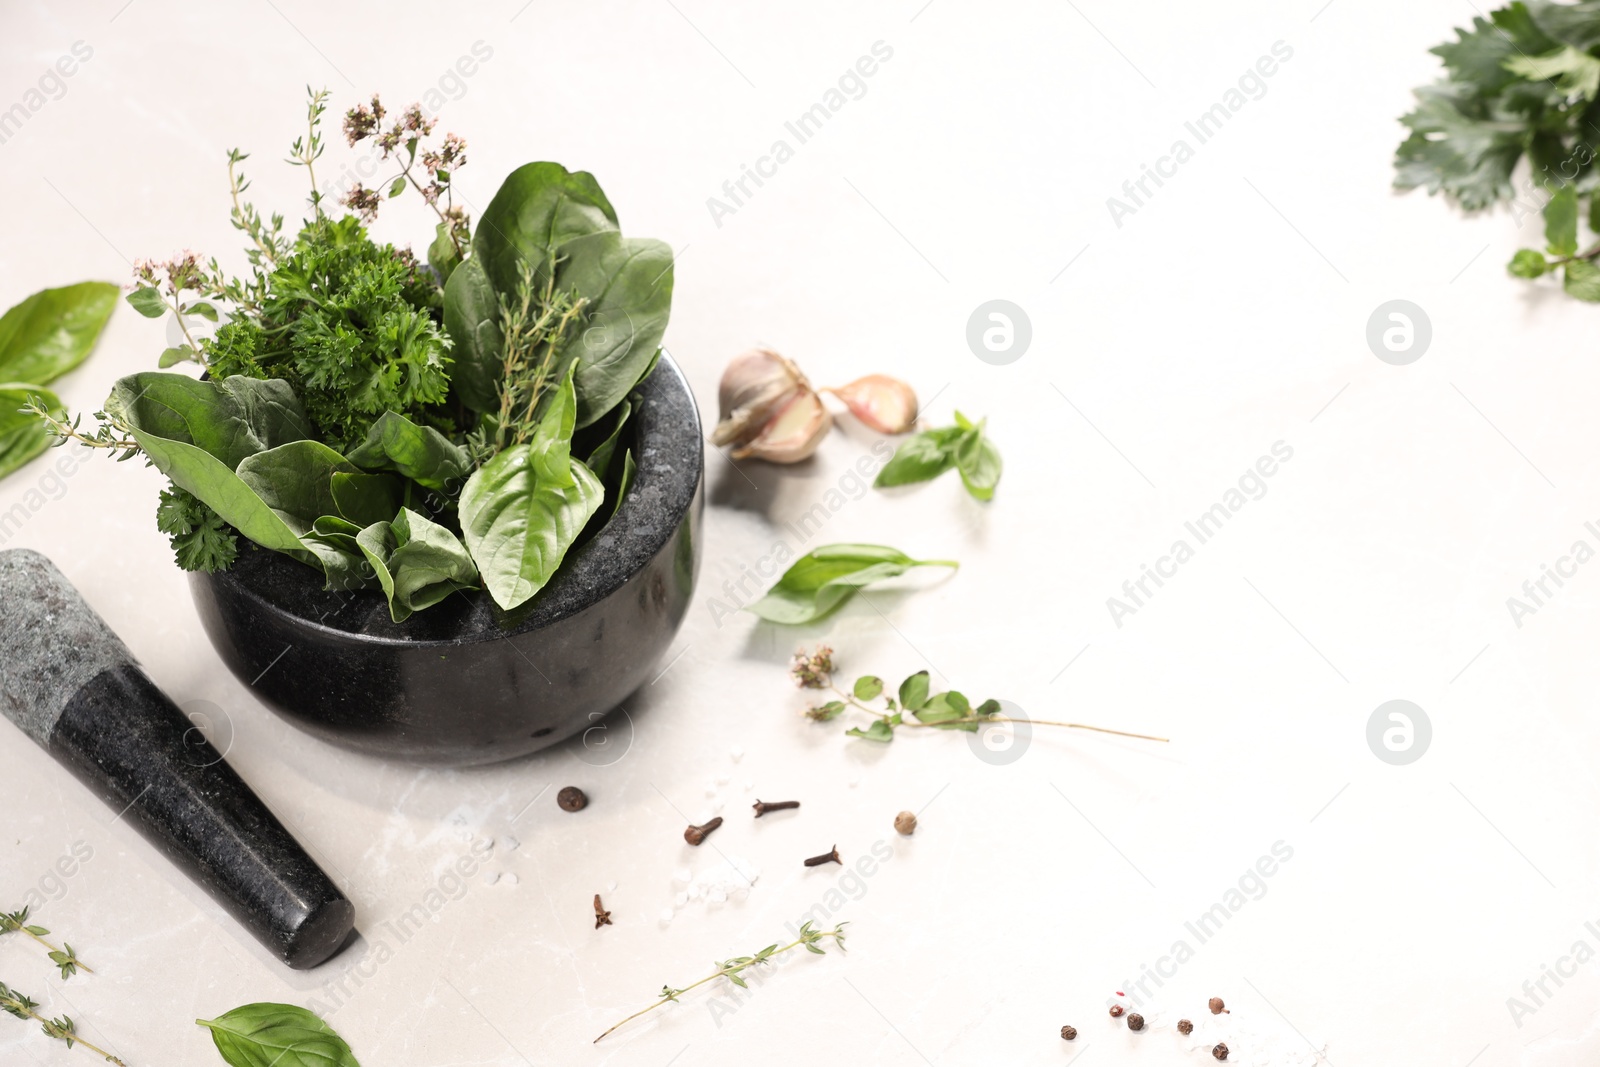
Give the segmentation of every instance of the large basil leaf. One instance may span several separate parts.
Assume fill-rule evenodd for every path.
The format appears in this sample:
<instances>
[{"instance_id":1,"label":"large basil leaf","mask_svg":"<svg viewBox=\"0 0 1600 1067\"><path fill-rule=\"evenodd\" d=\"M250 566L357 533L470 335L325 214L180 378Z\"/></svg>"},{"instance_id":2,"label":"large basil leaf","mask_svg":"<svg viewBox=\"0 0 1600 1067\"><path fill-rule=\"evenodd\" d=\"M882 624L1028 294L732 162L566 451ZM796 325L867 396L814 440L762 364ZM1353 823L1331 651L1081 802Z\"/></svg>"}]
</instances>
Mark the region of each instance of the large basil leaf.
<instances>
[{"instance_id":1,"label":"large basil leaf","mask_svg":"<svg viewBox=\"0 0 1600 1067\"><path fill-rule=\"evenodd\" d=\"M115 308L120 289L110 282L87 282L36 292L0 317L0 380L45 384L75 367L87 357Z\"/></svg>"},{"instance_id":2,"label":"large basil leaf","mask_svg":"<svg viewBox=\"0 0 1600 1067\"><path fill-rule=\"evenodd\" d=\"M5 476L30 461L48 448L52 440L42 420L35 414L22 410L31 397L37 397L44 406L58 416L63 413L64 407L58 396L48 389L25 383L0 384L0 478Z\"/></svg>"},{"instance_id":3,"label":"large basil leaf","mask_svg":"<svg viewBox=\"0 0 1600 1067\"><path fill-rule=\"evenodd\" d=\"M651 239L624 238L617 232L603 232L568 242L560 248L562 260L557 272L557 287L577 293L588 300L581 322L565 335L557 350L557 367L564 368L577 360L577 426L588 426L608 412L632 390L656 358L670 314L674 278L672 249L666 243Z\"/></svg>"},{"instance_id":4,"label":"large basil leaf","mask_svg":"<svg viewBox=\"0 0 1600 1067\"><path fill-rule=\"evenodd\" d=\"M820 547L800 557L762 598L744 608L769 621L791 625L813 622L836 609L866 585L903 574L914 567L927 566L958 567L954 561L917 560L893 548L866 544L834 544Z\"/></svg>"},{"instance_id":5,"label":"large basil leaf","mask_svg":"<svg viewBox=\"0 0 1600 1067\"><path fill-rule=\"evenodd\" d=\"M336 516L363 528L394 514L399 504L399 484L393 475L364 473L330 446L313 440L291 442L247 457L238 466L237 477L299 534L307 533L322 516Z\"/></svg>"},{"instance_id":6,"label":"large basil leaf","mask_svg":"<svg viewBox=\"0 0 1600 1067\"><path fill-rule=\"evenodd\" d=\"M230 1067L360 1067L347 1043L321 1019L307 1009L285 1004L256 1003L238 1007L214 1020L196 1020L197 1024L209 1029L219 1053Z\"/></svg>"},{"instance_id":7,"label":"large basil leaf","mask_svg":"<svg viewBox=\"0 0 1600 1067\"><path fill-rule=\"evenodd\" d=\"M232 472L244 458L277 446L309 437L305 412L287 382L275 379L261 380L236 375L221 382L201 381L176 373L144 372L118 379L105 405L106 413L145 432L195 446L216 458Z\"/></svg>"},{"instance_id":8,"label":"large basil leaf","mask_svg":"<svg viewBox=\"0 0 1600 1067\"><path fill-rule=\"evenodd\" d=\"M459 510L464 540L492 598L507 611L525 602L547 584L566 553L603 500L603 486L586 465L574 458L569 461L573 485L565 488L537 480L530 445L503 450L472 475L462 493Z\"/></svg>"},{"instance_id":9,"label":"large basil leaf","mask_svg":"<svg viewBox=\"0 0 1600 1067\"><path fill-rule=\"evenodd\" d=\"M356 540L388 597L392 620L397 623L405 621L413 612L433 605L456 591L471 588L479 575L465 547L450 530L408 509L402 508L393 521L376 523L361 531Z\"/></svg>"},{"instance_id":10,"label":"large basil leaf","mask_svg":"<svg viewBox=\"0 0 1600 1067\"><path fill-rule=\"evenodd\" d=\"M497 292L509 295L515 292L523 263L533 270L537 282L545 280L556 251L575 238L619 228L616 214L594 177L586 172L570 172L557 163L537 162L524 165L509 175L481 215L473 240L474 257Z\"/></svg>"},{"instance_id":11,"label":"large basil leaf","mask_svg":"<svg viewBox=\"0 0 1600 1067\"><path fill-rule=\"evenodd\" d=\"M470 461L465 451L432 427L420 426L404 416L387 410L369 429L365 439L345 457L356 466L370 470L394 470L426 488L443 491L452 488L451 483L465 475L470 467Z\"/></svg>"},{"instance_id":12,"label":"large basil leaf","mask_svg":"<svg viewBox=\"0 0 1600 1067\"><path fill-rule=\"evenodd\" d=\"M504 342L497 294L480 261L475 256L454 269L444 289L444 327L453 344L451 382L452 392L470 408L479 412L493 410L498 402L498 383L503 372Z\"/></svg>"}]
</instances>

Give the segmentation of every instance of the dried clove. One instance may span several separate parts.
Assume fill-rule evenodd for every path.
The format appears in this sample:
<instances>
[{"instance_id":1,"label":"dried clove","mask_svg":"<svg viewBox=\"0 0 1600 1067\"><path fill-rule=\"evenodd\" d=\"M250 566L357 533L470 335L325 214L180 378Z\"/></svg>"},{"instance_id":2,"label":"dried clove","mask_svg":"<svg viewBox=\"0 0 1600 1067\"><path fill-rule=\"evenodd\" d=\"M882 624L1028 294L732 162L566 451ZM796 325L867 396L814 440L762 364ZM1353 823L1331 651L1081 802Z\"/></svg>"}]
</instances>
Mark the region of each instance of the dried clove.
<instances>
[{"instance_id":1,"label":"dried clove","mask_svg":"<svg viewBox=\"0 0 1600 1067\"><path fill-rule=\"evenodd\" d=\"M717 816L701 826L689 826L684 832L684 838L689 845L698 846L714 831L723 824L723 817Z\"/></svg>"},{"instance_id":2,"label":"dried clove","mask_svg":"<svg viewBox=\"0 0 1600 1067\"><path fill-rule=\"evenodd\" d=\"M800 801L764 802L757 800L753 806L756 819L769 812L784 810L795 809L800 806Z\"/></svg>"},{"instance_id":3,"label":"dried clove","mask_svg":"<svg viewBox=\"0 0 1600 1067\"><path fill-rule=\"evenodd\" d=\"M836 844L829 853L816 856L804 860L804 866L809 867L815 867L830 862L843 865Z\"/></svg>"},{"instance_id":4,"label":"dried clove","mask_svg":"<svg viewBox=\"0 0 1600 1067\"><path fill-rule=\"evenodd\" d=\"M595 929L599 929L602 925L612 925L611 913L603 908L600 894L594 894L593 905L595 913Z\"/></svg>"}]
</instances>

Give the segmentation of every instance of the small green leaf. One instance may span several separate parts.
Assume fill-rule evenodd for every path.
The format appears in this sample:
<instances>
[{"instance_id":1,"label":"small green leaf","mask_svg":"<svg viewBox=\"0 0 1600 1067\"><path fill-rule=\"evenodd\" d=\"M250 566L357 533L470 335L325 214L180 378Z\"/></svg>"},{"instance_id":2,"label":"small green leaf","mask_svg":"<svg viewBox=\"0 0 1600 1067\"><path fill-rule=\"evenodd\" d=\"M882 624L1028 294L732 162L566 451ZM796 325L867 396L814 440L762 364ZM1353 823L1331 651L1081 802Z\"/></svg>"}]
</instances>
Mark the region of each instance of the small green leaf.
<instances>
[{"instance_id":1,"label":"small green leaf","mask_svg":"<svg viewBox=\"0 0 1600 1067\"><path fill-rule=\"evenodd\" d=\"M883 692L883 684L882 679L871 675L858 678L854 684L853 691L856 698L862 700L871 700L876 698Z\"/></svg>"},{"instance_id":2,"label":"small green leaf","mask_svg":"<svg viewBox=\"0 0 1600 1067\"><path fill-rule=\"evenodd\" d=\"M44 936L50 933L48 929L35 925L30 925L23 928L29 933L36 936Z\"/></svg>"},{"instance_id":3,"label":"small green leaf","mask_svg":"<svg viewBox=\"0 0 1600 1067\"><path fill-rule=\"evenodd\" d=\"M920 708L927 702L929 695L929 672L924 670L911 675L901 683L898 693L901 706L908 710L914 711Z\"/></svg>"},{"instance_id":4,"label":"small green leaf","mask_svg":"<svg viewBox=\"0 0 1600 1067\"><path fill-rule=\"evenodd\" d=\"M1001 705L999 701L991 698L986 700L975 709L974 714L980 717L987 717L999 714L1001 710Z\"/></svg>"},{"instance_id":5,"label":"small green leaf","mask_svg":"<svg viewBox=\"0 0 1600 1067\"><path fill-rule=\"evenodd\" d=\"M1548 262L1544 254L1535 249L1521 249L1515 253L1507 268L1508 272L1514 276L1527 279L1533 279L1542 276L1548 269Z\"/></svg>"},{"instance_id":6,"label":"small green leaf","mask_svg":"<svg viewBox=\"0 0 1600 1067\"><path fill-rule=\"evenodd\" d=\"M1591 302L1600 302L1600 267L1587 260L1575 260L1565 265L1564 288L1567 293L1579 299Z\"/></svg>"},{"instance_id":7,"label":"small green leaf","mask_svg":"<svg viewBox=\"0 0 1600 1067\"><path fill-rule=\"evenodd\" d=\"M231 1067L360 1067L348 1045L321 1019L307 1009L285 1004L255 1003L239 1007L214 1020L196 1020L197 1024L208 1028L223 1059Z\"/></svg>"},{"instance_id":8,"label":"small green leaf","mask_svg":"<svg viewBox=\"0 0 1600 1067\"><path fill-rule=\"evenodd\" d=\"M792 625L813 622L835 610L868 584L901 575L916 566L958 566L950 561L916 560L895 549L884 546L863 544L835 544L820 547L800 557L764 596L743 608L769 621Z\"/></svg>"},{"instance_id":9,"label":"small green leaf","mask_svg":"<svg viewBox=\"0 0 1600 1067\"><path fill-rule=\"evenodd\" d=\"M218 313L212 304L205 302L197 302L187 306L183 309L185 314L192 314L214 323L218 321Z\"/></svg>"},{"instance_id":10,"label":"small green leaf","mask_svg":"<svg viewBox=\"0 0 1600 1067\"><path fill-rule=\"evenodd\" d=\"M135 289L126 296L127 303L146 318L159 318L168 312L169 308L158 290L151 286L142 286Z\"/></svg>"},{"instance_id":11,"label":"small green leaf","mask_svg":"<svg viewBox=\"0 0 1600 1067\"><path fill-rule=\"evenodd\" d=\"M879 472L874 482L874 488L886 488L928 481L947 471L954 463L954 458L947 446L952 436L947 430L933 430L916 434L899 446L894 455Z\"/></svg>"},{"instance_id":12,"label":"small green leaf","mask_svg":"<svg viewBox=\"0 0 1600 1067\"><path fill-rule=\"evenodd\" d=\"M387 194L389 198L393 198L397 197L403 193L406 187L406 178L402 175L394 179L390 186Z\"/></svg>"},{"instance_id":13,"label":"small green leaf","mask_svg":"<svg viewBox=\"0 0 1600 1067\"><path fill-rule=\"evenodd\" d=\"M736 974L730 973L724 976L734 984L741 988L748 988L746 981Z\"/></svg>"},{"instance_id":14,"label":"small green leaf","mask_svg":"<svg viewBox=\"0 0 1600 1067\"><path fill-rule=\"evenodd\" d=\"M876 720L865 730L858 728L852 728L846 731L847 736L886 743L893 740L893 729L885 720Z\"/></svg>"},{"instance_id":15,"label":"small green leaf","mask_svg":"<svg viewBox=\"0 0 1600 1067\"><path fill-rule=\"evenodd\" d=\"M1578 237L1578 202L1576 186L1568 182L1559 188L1544 207L1545 231L1549 254L1556 256L1570 256L1576 254Z\"/></svg>"},{"instance_id":16,"label":"small green leaf","mask_svg":"<svg viewBox=\"0 0 1600 1067\"><path fill-rule=\"evenodd\" d=\"M811 709L810 717L818 721L828 721L836 717L846 710L846 705L839 701L831 701L818 707Z\"/></svg>"},{"instance_id":17,"label":"small green leaf","mask_svg":"<svg viewBox=\"0 0 1600 1067\"><path fill-rule=\"evenodd\" d=\"M807 942L804 947L810 952L816 954L826 955L826 951L811 942Z\"/></svg>"},{"instance_id":18,"label":"small green leaf","mask_svg":"<svg viewBox=\"0 0 1600 1067\"><path fill-rule=\"evenodd\" d=\"M194 360L194 350L187 345L166 348L161 354L158 361L159 368L165 369L182 362Z\"/></svg>"},{"instance_id":19,"label":"small green leaf","mask_svg":"<svg viewBox=\"0 0 1600 1067\"><path fill-rule=\"evenodd\" d=\"M0 381L46 384L80 364L89 354L114 310L119 288L107 282L88 282L36 292L0 316Z\"/></svg>"}]
</instances>

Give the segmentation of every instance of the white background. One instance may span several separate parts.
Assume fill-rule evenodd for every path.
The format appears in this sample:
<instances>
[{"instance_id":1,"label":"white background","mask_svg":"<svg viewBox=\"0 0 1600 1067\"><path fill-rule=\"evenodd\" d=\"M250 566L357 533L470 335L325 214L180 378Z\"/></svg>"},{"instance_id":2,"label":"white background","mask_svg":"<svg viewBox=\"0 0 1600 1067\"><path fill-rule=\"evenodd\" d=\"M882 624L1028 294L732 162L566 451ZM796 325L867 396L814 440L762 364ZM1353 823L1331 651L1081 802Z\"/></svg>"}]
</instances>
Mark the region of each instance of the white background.
<instances>
[{"instance_id":1,"label":"white background","mask_svg":"<svg viewBox=\"0 0 1600 1067\"><path fill-rule=\"evenodd\" d=\"M848 421L809 464L783 469L711 455L700 592L662 674L610 728L609 766L577 740L513 765L460 773L387 765L313 742L269 713L216 660L155 522L156 472L90 461L9 542L50 553L176 700L221 709L212 736L354 899L368 942L309 975L283 969L85 789L11 728L2 727L3 905L12 908L80 840L94 855L37 916L99 970L63 985L20 937L0 940L0 975L138 1065L219 1062L194 1020L255 1000L339 1004L331 1019L365 1065L859 1063L1211 1063L1171 1028L1222 994L1238 1062L1368 1064L1578 1064L1600 1053L1596 960L1517 1025L1506 1005L1600 920L1593 774L1599 564L1587 567L1518 629L1504 603L1600 519L1594 456L1594 309L1505 276L1503 262L1540 235L1505 212L1466 221L1441 201L1390 193L1391 159L1412 87L1436 76L1430 48L1475 14L1468 2L930 3L739 5L679 0L600 4L346 5L250 0L213 11L155 0L5 6L0 108L11 106L78 40L94 57L0 149L8 182L0 303L87 277L127 281L130 260L194 247L241 267L240 237L228 228L224 151L249 150L257 205L300 217L304 174L279 162L300 129L305 84L328 85L337 113L376 89L394 110L445 82L441 123L471 144L458 187L480 208L516 164L550 158L599 175L629 234L665 238L680 252L670 345L712 418L720 367L753 342L775 345L825 385L880 371L914 382L935 424L986 414L1007 466L993 504L970 501L952 476L915 490L850 499L811 542L867 540L964 563L957 575L921 573L798 632L714 613L710 598L764 556L876 440ZM936 685L1014 701L1030 714L1168 734L1168 746L1037 728L1023 759L1003 767L976 758L961 735L909 736L881 748L807 721L785 666L796 645L830 641L846 675L933 670ZM799 865L835 842L850 861L882 839L895 853L846 905L851 951L786 966L736 1010L709 990L591 1046L600 1030L724 957L760 948L835 887L841 872ZM1280 440L1294 455L1221 533L1119 629L1105 603ZM894 56L756 195L718 225L706 204L880 40ZM680 842L683 824L721 804L730 821L711 841L762 870L744 902L670 910L674 869L719 861ZM93 412L117 376L154 366L163 327L121 308L92 360L59 384L72 406ZM406 944L385 932L471 843L493 837L495 885L476 879ZM1432 748L1410 767L1380 763L1364 739L1369 714L1394 697L1418 702L1433 722ZM970 312L995 297L1027 309L1033 346L1009 367L980 363L963 339ZM1373 308L1400 297L1426 309L1434 341L1412 366L1380 363L1364 341ZM1182 939L1196 951L1152 999L1144 1035L1110 1023L1104 1002ZM1294 55L1209 144L1183 131L1280 40ZM1294 854L1206 945L1185 930L1280 840ZM1119 229L1105 202L1182 136L1196 155ZM27 1025L0 1018L0 1054L10 1064L84 1061ZM378 236L423 247L432 233L422 206L407 199L384 212ZM0 512L41 484L43 460L0 484ZM752 822L754 797L803 799L801 812ZM449 74L478 40L494 51L469 79ZM568 783L594 798L578 817L552 803ZM330 123L329 177L353 158ZM914 839L889 828L904 808L923 810ZM597 890L616 925L591 929Z\"/></svg>"}]
</instances>

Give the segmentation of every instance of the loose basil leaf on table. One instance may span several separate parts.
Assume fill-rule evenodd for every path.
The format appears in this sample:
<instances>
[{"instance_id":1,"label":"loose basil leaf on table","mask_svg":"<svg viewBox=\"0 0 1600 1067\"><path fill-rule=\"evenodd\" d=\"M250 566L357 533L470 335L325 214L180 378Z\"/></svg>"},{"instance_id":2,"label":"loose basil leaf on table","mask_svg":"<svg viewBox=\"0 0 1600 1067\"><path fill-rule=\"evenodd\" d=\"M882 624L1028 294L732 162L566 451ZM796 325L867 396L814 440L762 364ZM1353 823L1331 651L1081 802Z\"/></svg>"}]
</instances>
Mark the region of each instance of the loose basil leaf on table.
<instances>
[{"instance_id":1,"label":"loose basil leaf on table","mask_svg":"<svg viewBox=\"0 0 1600 1067\"><path fill-rule=\"evenodd\" d=\"M866 544L835 544L820 547L800 557L765 595L743 609L771 622L793 625L813 622L835 610L866 585L901 575L915 567L928 566L959 567L954 561L934 560L917 560L893 548Z\"/></svg>"},{"instance_id":2,"label":"loose basil leaf on table","mask_svg":"<svg viewBox=\"0 0 1600 1067\"><path fill-rule=\"evenodd\" d=\"M357 467L369 470L393 470L427 488L442 491L452 482L466 474L470 467L470 461L465 451L432 427L420 426L401 414L387 410L369 429L366 438L345 456Z\"/></svg>"},{"instance_id":3,"label":"loose basil leaf on table","mask_svg":"<svg viewBox=\"0 0 1600 1067\"><path fill-rule=\"evenodd\" d=\"M65 410L59 396L47 389L26 383L0 383L0 478L19 468L46 450L52 442L43 422L37 415L22 409L32 398L37 398L46 409L59 417Z\"/></svg>"},{"instance_id":4,"label":"loose basil leaf on table","mask_svg":"<svg viewBox=\"0 0 1600 1067\"><path fill-rule=\"evenodd\" d=\"M85 282L65 287L46 289L31 295L0 317L0 380L44 384L74 368L87 357L115 308L120 287L106 282Z\"/></svg>"},{"instance_id":5,"label":"loose basil leaf on table","mask_svg":"<svg viewBox=\"0 0 1600 1067\"><path fill-rule=\"evenodd\" d=\"M957 469L968 492L977 499L987 501L992 499L1002 471L1000 452L986 436L986 419L974 424L958 411L955 415L956 425L920 432L904 442L874 480L874 487L887 488L931 480L951 469Z\"/></svg>"},{"instance_id":6,"label":"loose basil leaf on table","mask_svg":"<svg viewBox=\"0 0 1600 1067\"><path fill-rule=\"evenodd\" d=\"M432 606L456 591L472 588L479 574L465 547L450 530L409 509L402 508L393 521L376 523L361 531L356 540L387 596L393 622L404 622L413 612Z\"/></svg>"},{"instance_id":7,"label":"loose basil leaf on table","mask_svg":"<svg viewBox=\"0 0 1600 1067\"><path fill-rule=\"evenodd\" d=\"M208 1028L222 1059L232 1067L360 1067L347 1043L323 1020L307 1009L285 1004L257 1003L240 1006L213 1020L196 1020L197 1025Z\"/></svg>"}]
</instances>

